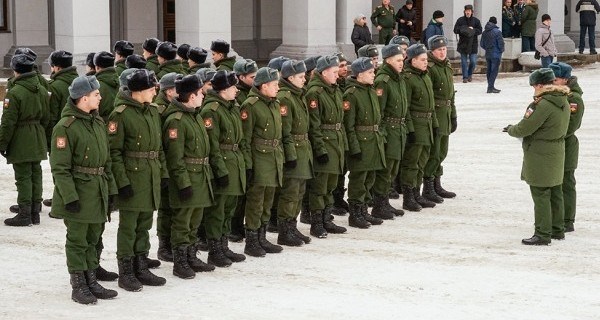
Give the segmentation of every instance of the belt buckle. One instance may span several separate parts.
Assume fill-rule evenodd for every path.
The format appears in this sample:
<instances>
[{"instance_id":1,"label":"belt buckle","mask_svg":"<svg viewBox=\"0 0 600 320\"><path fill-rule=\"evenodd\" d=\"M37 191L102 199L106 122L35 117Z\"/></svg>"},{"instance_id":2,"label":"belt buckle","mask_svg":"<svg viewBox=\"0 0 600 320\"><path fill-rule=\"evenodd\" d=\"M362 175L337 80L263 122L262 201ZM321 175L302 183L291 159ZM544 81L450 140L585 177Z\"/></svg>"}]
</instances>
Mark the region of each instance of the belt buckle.
<instances>
[{"instance_id":1,"label":"belt buckle","mask_svg":"<svg viewBox=\"0 0 600 320\"><path fill-rule=\"evenodd\" d=\"M203 157L203 161L204 163L202 164L208 164L209 162L209 157L205 157L204 159Z\"/></svg>"},{"instance_id":2,"label":"belt buckle","mask_svg":"<svg viewBox=\"0 0 600 320\"><path fill-rule=\"evenodd\" d=\"M279 144L279 140L275 139L272 141L272 147L277 147Z\"/></svg>"},{"instance_id":3,"label":"belt buckle","mask_svg":"<svg viewBox=\"0 0 600 320\"><path fill-rule=\"evenodd\" d=\"M100 175L104 174L104 167L100 167L97 169L98 175Z\"/></svg>"},{"instance_id":4,"label":"belt buckle","mask_svg":"<svg viewBox=\"0 0 600 320\"><path fill-rule=\"evenodd\" d=\"M336 123L335 125L335 129L339 131L340 129L341 131L341 123Z\"/></svg>"},{"instance_id":5,"label":"belt buckle","mask_svg":"<svg viewBox=\"0 0 600 320\"><path fill-rule=\"evenodd\" d=\"M152 159L150 160L158 158L158 152L156 151L150 151L149 154L149 159Z\"/></svg>"},{"instance_id":6,"label":"belt buckle","mask_svg":"<svg viewBox=\"0 0 600 320\"><path fill-rule=\"evenodd\" d=\"M238 144L233 144L232 147L232 151L237 151L239 147Z\"/></svg>"},{"instance_id":7,"label":"belt buckle","mask_svg":"<svg viewBox=\"0 0 600 320\"><path fill-rule=\"evenodd\" d=\"M374 124L376 125L373 125L373 129L374 131L378 131L379 127L378 124Z\"/></svg>"}]
</instances>

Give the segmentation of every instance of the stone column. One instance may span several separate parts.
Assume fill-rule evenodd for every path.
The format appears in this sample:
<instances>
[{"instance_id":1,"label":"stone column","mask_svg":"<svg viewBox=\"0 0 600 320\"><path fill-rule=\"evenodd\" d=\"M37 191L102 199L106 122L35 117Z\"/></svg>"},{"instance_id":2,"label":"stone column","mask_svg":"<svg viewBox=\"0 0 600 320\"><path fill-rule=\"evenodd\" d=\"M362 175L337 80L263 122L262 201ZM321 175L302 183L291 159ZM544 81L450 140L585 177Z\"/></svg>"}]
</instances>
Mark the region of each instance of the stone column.
<instances>
[{"instance_id":1,"label":"stone column","mask_svg":"<svg viewBox=\"0 0 600 320\"><path fill-rule=\"evenodd\" d=\"M187 43L193 46L199 46L208 50L212 41L218 39L222 39L230 43L232 39L231 8L231 0L221 0L217 1L203 0L176 0L176 34L177 42L182 43Z\"/></svg>"},{"instance_id":2,"label":"stone column","mask_svg":"<svg viewBox=\"0 0 600 320\"><path fill-rule=\"evenodd\" d=\"M354 45L351 40L351 36L354 25L354 18L361 13L365 15L367 18L369 28L373 29L369 18L372 11L371 3L369 1L359 0L337 0L336 17L336 41L339 47L345 55L347 59L351 60L355 59Z\"/></svg>"},{"instance_id":3,"label":"stone column","mask_svg":"<svg viewBox=\"0 0 600 320\"><path fill-rule=\"evenodd\" d=\"M336 20L332 15L336 10L336 0L306 0L302 1L283 1L283 15L282 44L270 56L284 56L297 59L303 59L310 56L330 54L339 50L336 45Z\"/></svg>"},{"instance_id":4,"label":"stone column","mask_svg":"<svg viewBox=\"0 0 600 320\"><path fill-rule=\"evenodd\" d=\"M552 20L551 29L553 33L556 46L559 53L570 53L575 51L575 43L565 33L564 24L565 26L564 11L564 1L548 0L538 0L537 2L539 6L538 23L541 23L541 16L546 13L550 15Z\"/></svg>"}]
</instances>

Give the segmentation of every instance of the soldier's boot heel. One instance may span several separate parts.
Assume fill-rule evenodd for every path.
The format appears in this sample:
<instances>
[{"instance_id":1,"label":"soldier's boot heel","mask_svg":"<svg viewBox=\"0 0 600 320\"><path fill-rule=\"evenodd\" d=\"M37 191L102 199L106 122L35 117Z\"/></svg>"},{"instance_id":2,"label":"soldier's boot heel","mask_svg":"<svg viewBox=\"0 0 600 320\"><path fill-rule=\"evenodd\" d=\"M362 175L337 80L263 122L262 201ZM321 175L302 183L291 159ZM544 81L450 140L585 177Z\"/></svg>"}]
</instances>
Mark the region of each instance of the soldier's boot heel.
<instances>
[{"instance_id":1,"label":"soldier's boot heel","mask_svg":"<svg viewBox=\"0 0 600 320\"><path fill-rule=\"evenodd\" d=\"M294 219L288 222L290 230L291 228L295 236L301 240L306 244L310 243L311 242L311 238L301 233L297 228L297 221Z\"/></svg>"},{"instance_id":2,"label":"soldier's boot heel","mask_svg":"<svg viewBox=\"0 0 600 320\"><path fill-rule=\"evenodd\" d=\"M198 253L195 247L195 245L189 245L187 248L187 258L188 264L194 272L207 272L214 271L216 267L212 265L204 262L200 259L198 258L197 253Z\"/></svg>"},{"instance_id":3,"label":"soldier's boot heel","mask_svg":"<svg viewBox=\"0 0 600 320\"><path fill-rule=\"evenodd\" d=\"M236 253L229 249L228 240L228 236L222 236L221 239L221 243L222 249L226 257L230 259L232 262L236 263L244 261L247 257L243 254Z\"/></svg>"},{"instance_id":4,"label":"soldier's boot heel","mask_svg":"<svg viewBox=\"0 0 600 320\"><path fill-rule=\"evenodd\" d=\"M327 207L323 212L323 227L327 232L329 234L342 234L348 231L345 227L344 227L336 225L333 221L333 216L332 214L334 210L335 209L331 207Z\"/></svg>"},{"instance_id":5,"label":"soldier's boot heel","mask_svg":"<svg viewBox=\"0 0 600 320\"><path fill-rule=\"evenodd\" d=\"M371 212L371 216L385 220L393 220L395 216L392 211L391 212L387 206L386 207L387 196L383 195L379 195L375 194L374 197L374 206Z\"/></svg>"},{"instance_id":6,"label":"soldier's boot heel","mask_svg":"<svg viewBox=\"0 0 600 320\"><path fill-rule=\"evenodd\" d=\"M266 253L280 253L283 249L283 247L274 244L268 241L268 240L266 236L266 225L262 225L260 229L259 230L258 239L259 241L259 245L263 248Z\"/></svg>"},{"instance_id":7,"label":"soldier's boot heel","mask_svg":"<svg viewBox=\"0 0 600 320\"><path fill-rule=\"evenodd\" d=\"M32 225L31 214L31 205L19 205L19 211L15 217L6 219L4 221L5 225L10 226L30 226Z\"/></svg>"},{"instance_id":8,"label":"soldier's boot heel","mask_svg":"<svg viewBox=\"0 0 600 320\"><path fill-rule=\"evenodd\" d=\"M208 239L209 249L208 258L207 262L212 265L222 268L231 266L232 262L224 253L222 249L221 239Z\"/></svg>"},{"instance_id":9,"label":"soldier's boot heel","mask_svg":"<svg viewBox=\"0 0 600 320\"><path fill-rule=\"evenodd\" d=\"M327 236L327 232L324 228L323 223L323 210L315 210L310 213L311 222L310 233L313 236L319 238L326 238Z\"/></svg>"},{"instance_id":10,"label":"soldier's boot heel","mask_svg":"<svg viewBox=\"0 0 600 320\"><path fill-rule=\"evenodd\" d=\"M414 187L416 188L413 188L413 193L415 196L415 201L420 204L423 208L432 208L436 206L436 203L432 201L428 200L420 194L418 188Z\"/></svg>"},{"instance_id":11,"label":"soldier's boot heel","mask_svg":"<svg viewBox=\"0 0 600 320\"><path fill-rule=\"evenodd\" d=\"M441 177L439 176L434 178L434 184L435 192L440 196L443 198L454 198L456 197L456 193L449 191L446 190L442 187L441 182Z\"/></svg>"}]
</instances>

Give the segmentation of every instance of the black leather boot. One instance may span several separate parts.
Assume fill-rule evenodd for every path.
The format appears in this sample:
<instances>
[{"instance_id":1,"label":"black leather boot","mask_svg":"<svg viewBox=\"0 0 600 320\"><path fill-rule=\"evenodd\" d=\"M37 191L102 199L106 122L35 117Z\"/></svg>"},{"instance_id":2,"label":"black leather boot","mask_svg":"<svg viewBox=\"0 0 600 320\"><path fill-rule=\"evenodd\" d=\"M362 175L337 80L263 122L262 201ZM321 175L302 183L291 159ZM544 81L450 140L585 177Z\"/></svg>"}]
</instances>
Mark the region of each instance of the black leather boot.
<instances>
[{"instance_id":1,"label":"black leather boot","mask_svg":"<svg viewBox=\"0 0 600 320\"><path fill-rule=\"evenodd\" d=\"M101 299L112 299L118 295L117 291L105 288L100 285L97 281L96 270L89 270L84 272L86 278L86 282L88 286L90 291L96 298Z\"/></svg>"},{"instance_id":2,"label":"black leather boot","mask_svg":"<svg viewBox=\"0 0 600 320\"><path fill-rule=\"evenodd\" d=\"M436 204L432 201L428 200L422 196L419 192L419 189L415 187L414 189L413 187L413 193L415 196L415 201L421 205L421 207L426 208L431 208L435 207Z\"/></svg>"},{"instance_id":3,"label":"black leather boot","mask_svg":"<svg viewBox=\"0 0 600 320\"><path fill-rule=\"evenodd\" d=\"M221 243L223 251L226 257L230 259L233 262L241 262L245 260L246 256L243 254L236 253L229 249L228 242L228 237L226 236L222 236L221 239Z\"/></svg>"},{"instance_id":4,"label":"black leather boot","mask_svg":"<svg viewBox=\"0 0 600 320\"><path fill-rule=\"evenodd\" d=\"M32 224L31 213L31 209L32 209L31 205L19 205L19 211L15 217L6 219L4 221L5 225L10 226L31 226Z\"/></svg>"},{"instance_id":5,"label":"black leather boot","mask_svg":"<svg viewBox=\"0 0 600 320\"><path fill-rule=\"evenodd\" d=\"M367 222L371 223L371 225L381 225L383 222L383 220L379 218L375 217L374 217L368 212L368 208L367 204L361 204L361 212L363 216Z\"/></svg>"},{"instance_id":6,"label":"black leather boot","mask_svg":"<svg viewBox=\"0 0 600 320\"><path fill-rule=\"evenodd\" d=\"M266 225L262 225L260 229L259 230L258 237L259 245L263 248L266 253L280 253L283 249L281 246L273 244L274 243L269 242L266 236Z\"/></svg>"},{"instance_id":7,"label":"black leather boot","mask_svg":"<svg viewBox=\"0 0 600 320\"><path fill-rule=\"evenodd\" d=\"M423 181L423 197L426 199L435 203L443 203L444 199L436 193L435 189L434 188L434 182L433 178L424 178Z\"/></svg>"},{"instance_id":8,"label":"black leather boot","mask_svg":"<svg viewBox=\"0 0 600 320\"><path fill-rule=\"evenodd\" d=\"M96 270L96 279L100 281L115 281L119 277L117 273L108 271L105 269L100 265L102 249L97 249L97 257L99 264L98 268Z\"/></svg>"},{"instance_id":9,"label":"black leather boot","mask_svg":"<svg viewBox=\"0 0 600 320\"><path fill-rule=\"evenodd\" d=\"M305 194L302 200L301 204L300 219L299 219L301 223L307 224L311 224L311 219L309 205L308 196L305 192Z\"/></svg>"},{"instance_id":10,"label":"black leather boot","mask_svg":"<svg viewBox=\"0 0 600 320\"><path fill-rule=\"evenodd\" d=\"M367 222L362 214L361 209L362 211L362 205L358 203L351 203L350 206L349 222L349 226L362 229L366 229L370 227L372 225L368 222Z\"/></svg>"},{"instance_id":11,"label":"black leather boot","mask_svg":"<svg viewBox=\"0 0 600 320\"><path fill-rule=\"evenodd\" d=\"M334 223L333 222L333 218L332 214L335 208L331 207L327 207L323 212L323 226L325 230L326 230L328 234L342 234L346 232L348 231L345 227L339 226Z\"/></svg>"},{"instance_id":12,"label":"black leather boot","mask_svg":"<svg viewBox=\"0 0 600 320\"><path fill-rule=\"evenodd\" d=\"M277 244L281 245L290 246L300 246L305 243L296 236L292 229L289 228L289 222L285 220L280 219L278 222L278 233Z\"/></svg>"},{"instance_id":13,"label":"black leather boot","mask_svg":"<svg viewBox=\"0 0 600 320\"><path fill-rule=\"evenodd\" d=\"M278 228L277 209L275 208L271 208L270 210L271 214L267 227L267 232L274 233L278 233Z\"/></svg>"},{"instance_id":14,"label":"black leather boot","mask_svg":"<svg viewBox=\"0 0 600 320\"><path fill-rule=\"evenodd\" d=\"M441 185L441 176L440 178L439 176L434 178L434 184L435 192L440 196L443 198L454 198L456 197L456 193L449 191L445 190Z\"/></svg>"},{"instance_id":15,"label":"black leather boot","mask_svg":"<svg viewBox=\"0 0 600 320\"><path fill-rule=\"evenodd\" d=\"M154 286L162 286L166 283L166 279L155 275L149 271L147 261L147 254L142 254L140 255L136 255L134 261L134 266L135 276L143 285Z\"/></svg>"},{"instance_id":16,"label":"black leather boot","mask_svg":"<svg viewBox=\"0 0 600 320\"><path fill-rule=\"evenodd\" d=\"M72 287L72 292L71 296L72 300L78 303L83 304L94 304L97 302L97 298L91 293L86 281L85 277L83 272L76 272L70 274L70 283Z\"/></svg>"},{"instance_id":17,"label":"black leather boot","mask_svg":"<svg viewBox=\"0 0 600 320\"><path fill-rule=\"evenodd\" d=\"M334 199L332 214L340 216L342 216L347 215L345 214L349 212L349 204L345 201L344 196L346 189L342 187L337 187L337 188L333 190L332 194Z\"/></svg>"},{"instance_id":18,"label":"black leather boot","mask_svg":"<svg viewBox=\"0 0 600 320\"><path fill-rule=\"evenodd\" d=\"M387 196L374 194L374 205L372 210L371 213L372 216L378 218L385 220L393 220L395 215L394 214L390 209L386 206Z\"/></svg>"},{"instance_id":19,"label":"black leather boot","mask_svg":"<svg viewBox=\"0 0 600 320\"><path fill-rule=\"evenodd\" d=\"M172 249L173 254L173 275L174 275L182 279L193 279L195 276L195 272L188 263L188 251L187 246L180 246Z\"/></svg>"},{"instance_id":20,"label":"black leather boot","mask_svg":"<svg viewBox=\"0 0 600 320\"><path fill-rule=\"evenodd\" d=\"M45 199L41 202L45 205L43 206L52 207L52 198L48 199Z\"/></svg>"},{"instance_id":21,"label":"black leather boot","mask_svg":"<svg viewBox=\"0 0 600 320\"><path fill-rule=\"evenodd\" d=\"M311 238L301 233L297 228L297 221L294 219L288 221L288 228L292 229L292 231L296 237L303 241L306 245L307 244L311 242Z\"/></svg>"},{"instance_id":22,"label":"black leather boot","mask_svg":"<svg viewBox=\"0 0 600 320\"><path fill-rule=\"evenodd\" d=\"M401 209L397 209L391 205L389 201L389 197L385 199L385 203L383 204L389 209L387 210L391 212L396 216L402 216L404 215L404 211Z\"/></svg>"},{"instance_id":23,"label":"black leather boot","mask_svg":"<svg viewBox=\"0 0 600 320\"><path fill-rule=\"evenodd\" d=\"M223 268L231 266L232 262L225 254L222 249L221 239L208 239L209 249L208 258L207 262L212 265Z\"/></svg>"},{"instance_id":24,"label":"black leather boot","mask_svg":"<svg viewBox=\"0 0 600 320\"><path fill-rule=\"evenodd\" d=\"M159 243L158 247L157 254L158 259L164 261L169 262L173 262L173 256L171 244L170 239L168 236L160 236L159 238L158 236Z\"/></svg>"},{"instance_id":25,"label":"black leather boot","mask_svg":"<svg viewBox=\"0 0 600 320\"><path fill-rule=\"evenodd\" d=\"M32 202L31 216L31 220L33 225L39 225L40 223L40 218L41 206L42 206L41 202L34 202L33 204Z\"/></svg>"},{"instance_id":26,"label":"black leather boot","mask_svg":"<svg viewBox=\"0 0 600 320\"><path fill-rule=\"evenodd\" d=\"M261 247L258 241L258 233L259 231L246 230L245 235L246 240L244 252L246 254L255 257L264 257L266 254L265 250Z\"/></svg>"},{"instance_id":27,"label":"black leather boot","mask_svg":"<svg viewBox=\"0 0 600 320\"><path fill-rule=\"evenodd\" d=\"M9 208L9 210L11 213L15 213L15 214L19 212L19 207L16 203L15 205L11 205Z\"/></svg>"},{"instance_id":28,"label":"black leather boot","mask_svg":"<svg viewBox=\"0 0 600 320\"><path fill-rule=\"evenodd\" d=\"M326 238L327 236L327 232L324 228L323 223L323 210L315 210L310 213L311 223L310 234L318 238Z\"/></svg>"},{"instance_id":29,"label":"black leather boot","mask_svg":"<svg viewBox=\"0 0 600 320\"><path fill-rule=\"evenodd\" d=\"M187 249L187 258L188 264L194 272L207 272L214 271L215 267L211 264L207 264L197 257L197 250L196 250L194 245L190 245Z\"/></svg>"},{"instance_id":30,"label":"black leather boot","mask_svg":"<svg viewBox=\"0 0 600 320\"><path fill-rule=\"evenodd\" d=\"M545 240L536 235L535 235L530 238L526 239L522 239L522 244L527 245L550 245L551 241L552 240Z\"/></svg>"},{"instance_id":31,"label":"black leather boot","mask_svg":"<svg viewBox=\"0 0 600 320\"><path fill-rule=\"evenodd\" d=\"M118 284L119 287L125 289L125 290L134 292L141 291L143 287L142 283L135 277L133 269L133 257L125 257L127 258L122 258L118 260L118 269L119 273Z\"/></svg>"},{"instance_id":32,"label":"black leather boot","mask_svg":"<svg viewBox=\"0 0 600 320\"><path fill-rule=\"evenodd\" d=\"M156 259L152 259L147 256L146 257L146 263L149 269L154 269L158 268L161 264L161 262L160 261Z\"/></svg>"},{"instance_id":33,"label":"black leather boot","mask_svg":"<svg viewBox=\"0 0 600 320\"><path fill-rule=\"evenodd\" d=\"M402 186L403 194L403 209L410 211L417 212L421 211L422 209L421 205L416 201L413 192L413 188L409 186L405 185Z\"/></svg>"}]
</instances>

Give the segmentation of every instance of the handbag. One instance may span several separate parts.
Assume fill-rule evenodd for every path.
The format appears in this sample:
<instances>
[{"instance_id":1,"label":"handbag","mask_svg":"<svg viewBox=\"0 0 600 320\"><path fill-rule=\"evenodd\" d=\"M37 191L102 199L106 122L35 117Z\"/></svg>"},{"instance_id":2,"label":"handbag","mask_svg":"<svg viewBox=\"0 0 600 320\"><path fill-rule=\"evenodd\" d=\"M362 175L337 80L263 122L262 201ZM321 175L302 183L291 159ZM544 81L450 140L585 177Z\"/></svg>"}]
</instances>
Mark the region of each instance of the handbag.
<instances>
[{"instance_id":1,"label":"handbag","mask_svg":"<svg viewBox=\"0 0 600 320\"><path fill-rule=\"evenodd\" d=\"M534 57L536 60L540 60L541 56L540 52L536 49L535 54L534 52ZM549 36L546 40L542 42L541 47L542 47L547 43L551 36L552 36L551 32L550 30Z\"/></svg>"}]
</instances>

